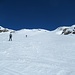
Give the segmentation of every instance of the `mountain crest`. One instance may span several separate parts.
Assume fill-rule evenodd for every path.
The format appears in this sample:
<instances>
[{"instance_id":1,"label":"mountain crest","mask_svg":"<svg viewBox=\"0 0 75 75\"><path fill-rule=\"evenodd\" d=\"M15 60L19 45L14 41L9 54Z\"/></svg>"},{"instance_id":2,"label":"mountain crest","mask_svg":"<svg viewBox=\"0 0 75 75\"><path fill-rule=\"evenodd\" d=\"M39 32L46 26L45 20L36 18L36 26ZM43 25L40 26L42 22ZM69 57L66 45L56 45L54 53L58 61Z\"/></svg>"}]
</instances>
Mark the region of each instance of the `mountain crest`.
<instances>
[{"instance_id":1,"label":"mountain crest","mask_svg":"<svg viewBox=\"0 0 75 75\"><path fill-rule=\"evenodd\" d=\"M75 34L75 25L71 25L73 26L67 26L59 27L56 29L57 33L56 31L57 34L62 34L66 35L71 34Z\"/></svg>"},{"instance_id":2,"label":"mountain crest","mask_svg":"<svg viewBox=\"0 0 75 75\"><path fill-rule=\"evenodd\" d=\"M5 28L1 26L0 27L0 33L3 32L10 32L15 31L7 28Z\"/></svg>"}]
</instances>

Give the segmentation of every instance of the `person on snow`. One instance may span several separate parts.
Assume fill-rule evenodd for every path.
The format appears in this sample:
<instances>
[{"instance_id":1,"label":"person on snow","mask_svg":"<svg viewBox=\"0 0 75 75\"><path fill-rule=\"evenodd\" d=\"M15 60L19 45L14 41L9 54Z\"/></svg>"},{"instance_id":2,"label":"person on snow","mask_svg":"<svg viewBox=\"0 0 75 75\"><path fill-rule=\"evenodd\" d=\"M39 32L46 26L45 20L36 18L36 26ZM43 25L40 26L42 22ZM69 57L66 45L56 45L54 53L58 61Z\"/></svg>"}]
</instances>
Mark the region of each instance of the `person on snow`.
<instances>
[{"instance_id":1,"label":"person on snow","mask_svg":"<svg viewBox=\"0 0 75 75\"><path fill-rule=\"evenodd\" d=\"M12 41L12 34L10 32L9 37L9 41Z\"/></svg>"},{"instance_id":2,"label":"person on snow","mask_svg":"<svg viewBox=\"0 0 75 75\"><path fill-rule=\"evenodd\" d=\"M27 38L27 35L26 36Z\"/></svg>"}]
</instances>

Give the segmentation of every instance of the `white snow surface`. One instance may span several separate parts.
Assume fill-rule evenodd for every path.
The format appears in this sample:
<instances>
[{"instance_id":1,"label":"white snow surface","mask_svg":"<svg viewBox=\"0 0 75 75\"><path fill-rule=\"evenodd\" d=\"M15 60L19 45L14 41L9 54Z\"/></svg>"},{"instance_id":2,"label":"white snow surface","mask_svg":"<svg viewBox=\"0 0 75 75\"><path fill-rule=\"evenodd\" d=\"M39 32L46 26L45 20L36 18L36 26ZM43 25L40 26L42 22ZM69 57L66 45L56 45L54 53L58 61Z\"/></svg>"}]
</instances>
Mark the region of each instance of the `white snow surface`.
<instances>
[{"instance_id":1,"label":"white snow surface","mask_svg":"<svg viewBox=\"0 0 75 75\"><path fill-rule=\"evenodd\" d=\"M43 29L37 30L39 29L27 30L29 29L25 29L17 31L11 35L13 35L13 41L8 41L9 37L9 32L1 33L0 34L0 75L75 75L75 35L60 35L56 34L56 31L48 31ZM26 36L27 34L27 38Z\"/></svg>"}]
</instances>

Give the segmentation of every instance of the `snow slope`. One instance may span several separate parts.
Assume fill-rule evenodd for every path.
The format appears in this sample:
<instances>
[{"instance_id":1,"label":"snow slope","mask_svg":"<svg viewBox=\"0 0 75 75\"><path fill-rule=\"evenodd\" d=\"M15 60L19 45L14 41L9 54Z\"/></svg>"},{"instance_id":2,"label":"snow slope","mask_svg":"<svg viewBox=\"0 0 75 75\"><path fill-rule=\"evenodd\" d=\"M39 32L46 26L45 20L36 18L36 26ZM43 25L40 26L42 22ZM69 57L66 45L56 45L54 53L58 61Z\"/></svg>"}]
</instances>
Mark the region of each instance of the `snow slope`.
<instances>
[{"instance_id":1,"label":"snow slope","mask_svg":"<svg viewBox=\"0 0 75 75\"><path fill-rule=\"evenodd\" d=\"M22 30L17 31L14 33L13 34L13 41L8 41L9 36L9 32L0 33L0 75L75 75L75 35L69 34L71 35L59 35L55 33L58 31L54 30L56 31L49 31L42 29L36 29L30 30L26 29L22 29ZM28 35L27 37L26 39L26 35Z\"/></svg>"}]
</instances>

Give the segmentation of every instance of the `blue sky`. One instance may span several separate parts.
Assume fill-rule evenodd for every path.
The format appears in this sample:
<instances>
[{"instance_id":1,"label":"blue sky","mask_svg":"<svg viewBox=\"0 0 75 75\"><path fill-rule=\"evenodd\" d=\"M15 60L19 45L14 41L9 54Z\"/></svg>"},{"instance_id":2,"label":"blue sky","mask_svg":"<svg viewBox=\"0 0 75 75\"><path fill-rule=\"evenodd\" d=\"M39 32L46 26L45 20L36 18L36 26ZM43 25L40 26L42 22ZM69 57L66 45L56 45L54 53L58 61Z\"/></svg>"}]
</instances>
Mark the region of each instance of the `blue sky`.
<instances>
[{"instance_id":1,"label":"blue sky","mask_svg":"<svg viewBox=\"0 0 75 75\"><path fill-rule=\"evenodd\" d=\"M52 30L60 26L64 26L62 25L68 26L74 24L75 24L75 1L73 0L0 0L0 25L5 27L14 29L18 30L16 29L29 28L27 29L32 28L41 28L45 29Z\"/></svg>"}]
</instances>

